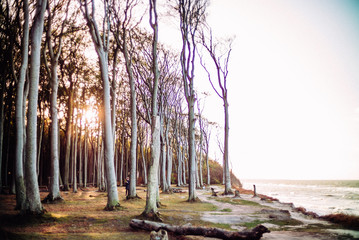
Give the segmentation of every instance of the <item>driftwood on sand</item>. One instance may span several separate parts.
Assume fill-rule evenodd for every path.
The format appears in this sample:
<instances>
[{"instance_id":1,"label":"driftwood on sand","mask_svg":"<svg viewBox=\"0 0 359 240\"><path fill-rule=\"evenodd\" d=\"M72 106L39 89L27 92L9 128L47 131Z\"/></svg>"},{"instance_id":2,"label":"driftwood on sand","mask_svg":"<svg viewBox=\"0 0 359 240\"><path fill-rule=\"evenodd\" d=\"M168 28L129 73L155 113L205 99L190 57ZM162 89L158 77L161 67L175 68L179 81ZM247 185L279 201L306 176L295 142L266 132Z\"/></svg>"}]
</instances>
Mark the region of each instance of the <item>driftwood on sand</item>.
<instances>
[{"instance_id":1,"label":"driftwood on sand","mask_svg":"<svg viewBox=\"0 0 359 240\"><path fill-rule=\"evenodd\" d=\"M144 220L132 219L129 225L135 229L140 229L150 231L158 231L161 229L165 230L168 232L178 235L194 235L207 237L211 237L223 239L228 239L251 240L258 240L262 237L264 233L268 233L270 232L266 227L262 225L258 225L258 226L249 231L241 231L237 232L233 231L227 231L222 229L216 228L197 227L193 226L185 225L180 226Z\"/></svg>"}]
</instances>

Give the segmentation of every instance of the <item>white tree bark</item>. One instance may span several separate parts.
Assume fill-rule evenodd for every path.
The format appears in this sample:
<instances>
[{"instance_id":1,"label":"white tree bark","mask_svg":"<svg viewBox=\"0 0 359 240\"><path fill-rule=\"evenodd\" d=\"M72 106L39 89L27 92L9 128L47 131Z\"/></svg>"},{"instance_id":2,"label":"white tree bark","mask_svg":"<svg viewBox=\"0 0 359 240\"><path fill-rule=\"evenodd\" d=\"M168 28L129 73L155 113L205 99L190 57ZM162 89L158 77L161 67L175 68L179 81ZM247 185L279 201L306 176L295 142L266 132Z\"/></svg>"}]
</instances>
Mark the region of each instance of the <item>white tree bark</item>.
<instances>
[{"instance_id":1,"label":"white tree bark","mask_svg":"<svg viewBox=\"0 0 359 240\"><path fill-rule=\"evenodd\" d=\"M150 24L153 30L152 53L152 66L153 78L152 101L151 138L151 159L149 165L148 185L147 187L146 204L145 209L142 215L154 219L159 219L157 207L157 202L159 202L157 198L159 194L158 183L158 171L160 156L160 118L157 114L158 110L157 105L158 85L159 81L159 75L157 57L158 31L158 24L157 5L156 0L149 0L150 7L149 10L150 20Z\"/></svg>"},{"instance_id":2,"label":"white tree bark","mask_svg":"<svg viewBox=\"0 0 359 240\"><path fill-rule=\"evenodd\" d=\"M131 99L131 142L130 149L131 155L130 153L131 160L130 158L131 165L130 182L130 186L128 198L133 198L137 197L136 190L137 177L136 179L137 171L136 165L137 159L137 123L137 112L136 114L137 108L136 92L135 85L135 81L133 76L130 56L128 55L127 44L128 43L124 43L124 51L123 51L125 59L127 71L130 83Z\"/></svg>"},{"instance_id":3,"label":"white tree bark","mask_svg":"<svg viewBox=\"0 0 359 240\"><path fill-rule=\"evenodd\" d=\"M210 72L207 69L201 57L200 62L207 74L212 87L218 96L223 100L224 110L224 118L225 122L224 131L224 138L223 161L223 178L225 186L224 194L233 194L231 187L231 179L229 169L229 148L228 150L229 144L229 130L228 95L227 84L228 68L229 56L230 58L232 40L230 39L229 43L228 50L225 54L216 52L218 44L213 42L212 30L210 30L209 39L208 41L202 32L201 38L201 42L203 46L207 51L212 59L214 64L216 68L216 72L218 87L216 87L212 81ZM226 56L223 60L222 56Z\"/></svg>"},{"instance_id":4,"label":"white tree bark","mask_svg":"<svg viewBox=\"0 0 359 240\"><path fill-rule=\"evenodd\" d=\"M182 43L181 59L182 75L185 95L188 107L188 134L189 156L189 196L188 201L196 201L197 198L195 190L196 178L195 143L195 127L194 106L196 99L194 89L194 72L195 66L196 44L196 33L200 24L204 17L207 1L205 0L192 1L188 0L178 0L177 8L179 12Z\"/></svg>"},{"instance_id":5,"label":"white tree bark","mask_svg":"<svg viewBox=\"0 0 359 240\"><path fill-rule=\"evenodd\" d=\"M70 164L71 147L72 129L72 125L73 105L74 92L73 89L73 83L71 82L69 90L68 105L67 119L66 126L66 142L65 144L66 148L65 157L64 178L64 191L69 191L69 184Z\"/></svg>"},{"instance_id":6,"label":"white tree bark","mask_svg":"<svg viewBox=\"0 0 359 240\"><path fill-rule=\"evenodd\" d=\"M66 20L62 24L59 42L57 48L57 53L54 52L54 49L52 35L52 21L53 13L50 8L50 2L47 7L48 13L48 27L47 32L46 39L50 57L50 64L51 62L50 70L48 70L48 74L50 79L50 85L51 91L50 102L51 124L50 140L51 168L51 174L50 191L49 195L45 199L45 201L50 201L61 200L59 180L60 179L59 166L59 135L57 102L58 90L58 73L57 75L58 60L61 53L62 45L62 40L64 28ZM68 2L66 9L66 19L67 19L68 8L70 2ZM46 57L44 55L46 68L48 68Z\"/></svg>"},{"instance_id":7,"label":"white tree bark","mask_svg":"<svg viewBox=\"0 0 359 240\"><path fill-rule=\"evenodd\" d=\"M152 123L151 147L151 160L149 166L148 183L146 199L146 204L144 212L147 216L149 216L157 214L157 203L158 181L158 171L160 155L160 120L159 116L153 118Z\"/></svg>"},{"instance_id":8,"label":"white tree bark","mask_svg":"<svg viewBox=\"0 0 359 240\"><path fill-rule=\"evenodd\" d=\"M19 209L23 213L26 209L26 191L24 179L23 156L24 156L23 151L24 143L23 139L24 133L24 114L23 110L24 94L24 89L26 74L28 66L29 39L29 13L28 0L23 0L24 22L23 26L22 49L22 60L19 77L16 95L16 104L15 109L16 113L16 146L15 159L16 163L15 172L16 196L16 209ZM0 185L2 184L0 179ZM1 186L0 186L0 191L1 193ZM1 171L1 166L0 167L0 173Z\"/></svg>"},{"instance_id":9,"label":"white tree bark","mask_svg":"<svg viewBox=\"0 0 359 240\"><path fill-rule=\"evenodd\" d=\"M85 121L85 128L84 145L84 183L83 185L86 189L87 185L87 173L88 169L87 171L88 155L88 135L87 124Z\"/></svg>"},{"instance_id":10,"label":"white tree bark","mask_svg":"<svg viewBox=\"0 0 359 240\"><path fill-rule=\"evenodd\" d=\"M37 111L38 91L40 68L41 39L43 31L45 9L46 9L47 0L38 0L36 3L36 12L34 21L32 26L31 39L30 75L29 102L28 106L27 129L26 161L25 162L26 190L28 207L27 212L33 214L43 214L43 208L41 203L36 171L36 153L37 145L36 147L37 129Z\"/></svg>"},{"instance_id":11,"label":"white tree bark","mask_svg":"<svg viewBox=\"0 0 359 240\"><path fill-rule=\"evenodd\" d=\"M188 158L189 164L189 194L188 201L196 201L197 197L196 190L196 159L195 154L196 156L195 145L195 128L194 107L194 98L192 97L193 98L189 98L188 104L189 110L189 126L188 135L189 155L189 160Z\"/></svg>"},{"instance_id":12,"label":"white tree bark","mask_svg":"<svg viewBox=\"0 0 359 240\"><path fill-rule=\"evenodd\" d=\"M74 152L73 153L74 158L73 156L73 192L76 193L77 193L77 155L78 137L78 117L79 115L77 113L75 124L75 132L73 148ZM76 104L77 111L79 110L78 105L78 101Z\"/></svg>"},{"instance_id":13,"label":"white tree bark","mask_svg":"<svg viewBox=\"0 0 359 240\"><path fill-rule=\"evenodd\" d=\"M164 115L165 115L162 111L161 122L161 127L160 131L161 139L161 164L160 169L161 169L160 173L161 177L161 182L162 192L167 192L168 190L167 182L166 177L166 165L167 161L166 156L166 146L164 130Z\"/></svg>"},{"instance_id":14,"label":"white tree bark","mask_svg":"<svg viewBox=\"0 0 359 240\"><path fill-rule=\"evenodd\" d=\"M169 146L167 150L167 184L169 188L171 188L171 184L172 168L172 148L168 145Z\"/></svg>"},{"instance_id":15,"label":"white tree bark","mask_svg":"<svg viewBox=\"0 0 359 240\"><path fill-rule=\"evenodd\" d=\"M119 204L117 186L114 165L114 154L113 133L111 119L110 86L108 72L108 66L109 26L109 11L106 0L104 3L105 12L102 36L100 33L95 18L95 5L94 1L91 1L92 5L92 10L90 14L86 0L85 0L81 8L84 14L98 57L100 66L103 89L103 98L104 120L104 148L107 188L108 198L107 205L105 209L110 210L114 210Z\"/></svg>"}]
</instances>

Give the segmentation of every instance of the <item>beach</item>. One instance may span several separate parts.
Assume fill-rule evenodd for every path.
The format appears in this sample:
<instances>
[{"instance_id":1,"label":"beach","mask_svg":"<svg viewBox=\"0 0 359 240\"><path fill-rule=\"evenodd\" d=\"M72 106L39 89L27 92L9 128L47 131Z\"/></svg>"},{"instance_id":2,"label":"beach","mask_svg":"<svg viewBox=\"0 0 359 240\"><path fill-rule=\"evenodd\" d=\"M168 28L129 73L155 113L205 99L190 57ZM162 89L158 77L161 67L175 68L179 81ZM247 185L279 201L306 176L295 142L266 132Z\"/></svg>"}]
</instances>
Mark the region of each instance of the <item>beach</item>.
<instances>
[{"instance_id":1,"label":"beach","mask_svg":"<svg viewBox=\"0 0 359 240\"><path fill-rule=\"evenodd\" d=\"M195 190L200 201L192 203L187 202L188 194L186 187L173 187L177 191L171 194L165 193L160 193L161 205L159 209L163 223L180 226L189 226L224 229L228 231L249 231L259 225L266 227L270 232L263 235L261 239L268 240L300 239L336 240L346 240L359 239L359 232L351 230L325 220L308 215L298 210L291 204L278 201L259 193L255 198L252 190L240 189L240 198L233 195L222 195L224 189L223 185L212 185L205 188ZM137 187L139 199L135 200L125 200L125 187L118 187L121 198L121 211L103 211L107 200L105 192L100 192L95 188L86 188L77 193L69 192L61 192L65 202L57 204L43 204L48 213L41 217L29 216L20 216L15 209L15 195L0 195L0 239L126 239L148 239L150 232L131 228L129 224L132 219L139 218L145 206L146 187ZM169 239L216 239L190 235L180 236L169 233ZM218 192L216 196L212 196L211 188ZM46 196L47 192L41 192L42 198Z\"/></svg>"},{"instance_id":2,"label":"beach","mask_svg":"<svg viewBox=\"0 0 359 240\"><path fill-rule=\"evenodd\" d=\"M288 203L283 203L279 201L272 201L270 197L266 199L266 196L260 195L253 197L252 191L241 189L240 199L236 200L232 197L225 196L211 197L200 191L199 195L201 200L210 202L218 207L218 216L213 213L205 213L202 219L206 221L211 221L224 224L233 224L232 227L239 230L244 230L243 223L248 226L248 223L257 223L265 226L272 232L264 234L262 238L266 240L283 239L309 239L331 240L338 239L359 239L359 231L344 229L329 222L318 218L314 218L296 210L292 204ZM243 205L236 204L236 201L243 201L247 203ZM218 192L223 189L221 187L217 187ZM229 212L223 213L223 209Z\"/></svg>"}]
</instances>

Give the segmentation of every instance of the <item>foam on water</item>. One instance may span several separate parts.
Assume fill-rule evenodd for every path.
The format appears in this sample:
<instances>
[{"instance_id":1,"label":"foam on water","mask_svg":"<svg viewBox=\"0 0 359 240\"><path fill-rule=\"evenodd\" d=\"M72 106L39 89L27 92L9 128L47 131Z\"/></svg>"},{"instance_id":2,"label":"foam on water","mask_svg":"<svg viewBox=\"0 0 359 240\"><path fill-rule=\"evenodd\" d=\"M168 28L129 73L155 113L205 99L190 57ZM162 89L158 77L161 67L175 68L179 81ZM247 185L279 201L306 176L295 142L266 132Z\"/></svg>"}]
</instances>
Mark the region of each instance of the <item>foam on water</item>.
<instances>
[{"instance_id":1,"label":"foam on water","mask_svg":"<svg viewBox=\"0 0 359 240\"><path fill-rule=\"evenodd\" d=\"M341 213L359 216L359 181L310 181L306 180L302 181L290 180L244 180L242 181L244 189L253 189L253 184L255 184L257 189L257 193L266 195L277 198L282 202L292 203L297 207L303 207L320 215L325 215L335 213Z\"/></svg>"}]
</instances>

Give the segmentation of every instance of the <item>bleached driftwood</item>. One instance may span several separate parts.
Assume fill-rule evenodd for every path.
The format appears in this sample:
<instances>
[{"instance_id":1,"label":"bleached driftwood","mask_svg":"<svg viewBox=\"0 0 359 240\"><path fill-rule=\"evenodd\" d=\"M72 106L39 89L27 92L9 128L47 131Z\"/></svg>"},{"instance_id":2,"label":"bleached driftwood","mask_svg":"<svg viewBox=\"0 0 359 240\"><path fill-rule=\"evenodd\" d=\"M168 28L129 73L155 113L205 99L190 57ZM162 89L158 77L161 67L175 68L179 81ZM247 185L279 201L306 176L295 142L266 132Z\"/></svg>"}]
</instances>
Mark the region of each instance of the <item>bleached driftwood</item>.
<instances>
[{"instance_id":1,"label":"bleached driftwood","mask_svg":"<svg viewBox=\"0 0 359 240\"><path fill-rule=\"evenodd\" d=\"M199 227L185 225L181 226L162 223L144 220L132 219L129 225L135 229L140 229L150 231L158 231L162 229L177 235L195 235L200 236L218 238L223 239L252 240L258 240L262 237L264 233L268 233L270 232L264 225L259 225L254 228L250 231L243 231L239 232L229 231L217 228L213 228Z\"/></svg>"}]
</instances>

